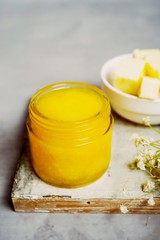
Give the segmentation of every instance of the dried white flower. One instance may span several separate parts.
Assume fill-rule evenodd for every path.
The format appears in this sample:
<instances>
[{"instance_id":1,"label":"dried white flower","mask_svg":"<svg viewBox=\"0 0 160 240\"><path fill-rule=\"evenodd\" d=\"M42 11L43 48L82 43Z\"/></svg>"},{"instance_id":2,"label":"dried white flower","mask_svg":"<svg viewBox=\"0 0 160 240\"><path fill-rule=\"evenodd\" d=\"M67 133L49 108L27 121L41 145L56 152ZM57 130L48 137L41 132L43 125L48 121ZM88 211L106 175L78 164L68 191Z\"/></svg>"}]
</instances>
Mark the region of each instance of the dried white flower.
<instances>
[{"instance_id":1,"label":"dried white flower","mask_svg":"<svg viewBox=\"0 0 160 240\"><path fill-rule=\"evenodd\" d=\"M154 159L148 161L148 166L150 167L154 167L156 163L156 160Z\"/></svg>"},{"instance_id":2,"label":"dried white flower","mask_svg":"<svg viewBox=\"0 0 160 240\"><path fill-rule=\"evenodd\" d=\"M128 210L126 206L124 205L120 205L120 211L125 214L129 211Z\"/></svg>"},{"instance_id":3,"label":"dried white flower","mask_svg":"<svg viewBox=\"0 0 160 240\"><path fill-rule=\"evenodd\" d=\"M148 161L153 160L155 155L155 151L149 148L145 148L144 152L144 156L147 162Z\"/></svg>"},{"instance_id":4,"label":"dried white flower","mask_svg":"<svg viewBox=\"0 0 160 240\"><path fill-rule=\"evenodd\" d=\"M145 161L144 155L142 153L138 153L136 157L136 160L141 161L145 162L143 161Z\"/></svg>"},{"instance_id":5,"label":"dried white flower","mask_svg":"<svg viewBox=\"0 0 160 240\"><path fill-rule=\"evenodd\" d=\"M160 139L155 141L151 138L147 138L140 135L136 133L134 133L131 138L133 142L136 147L137 153L135 158L133 162L129 165L131 169L139 169L147 172L154 181L150 180L146 183L142 185L142 190L149 193L159 191L160 187ZM160 130L157 129L153 127L150 123L150 118L148 117L143 119L143 123L147 126L152 130L159 134L160 134ZM150 205L154 205L154 199L152 198L148 200L148 201Z\"/></svg>"},{"instance_id":6,"label":"dried white flower","mask_svg":"<svg viewBox=\"0 0 160 240\"><path fill-rule=\"evenodd\" d=\"M144 153L145 155L149 157L149 159L153 159L154 155L155 155L155 151L154 150L149 148L145 148Z\"/></svg>"},{"instance_id":7,"label":"dried white flower","mask_svg":"<svg viewBox=\"0 0 160 240\"><path fill-rule=\"evenodd\" d=\"M140 135L136 133L134 133L131 138L131 139L134 143L136 147L140 146L138 145L149 146L152 141L153 141L153 139L147 138Z\"/></svg>"},{"instance_id":8,"label":"dried white flower","mask_svg":"<svg viewBox=\"0 0 160 240\"><path fill-rule=\"evenodd\" d=\"M145 171L146 170L144 162L141 160L140 159L137 163L137 167L142 170Z\"/></svg>"},{"instance_id":9,"label":"dried white flower","mask_svg":"<svg viewBox=\"0 0 160 240\"><path fill-rule=\"evenodd\" d=\"M144 118L143 117L142 121L145 126L150 126L150 124L151 120L149 116L148 116Z\"/></svg>"},{"instance_id":10,"label":"dried white flower","mask_svg":"<svg viewBox=\"0 0 160 240\"><path fill-rule=\"evenodd\" d=\"M148 200L148 204L151 206L154 206L155 204L155 202L152 194Z\"/></svg>"},{"instance_id":11,"label":"dried white flower","mask_svg":"<svg viewBox=\"0 0 160 240\"><path fill-rule=\"evenodd\" d=\"M131 139L134 143L135 139L139 138L140 135L137 133L133 133L131 137Z\"/></svg>"},{"instance_id":12,"label":"dried white flower","mask_svg":"<svg viewBox=\"0 0 160 240\"><path fill-rule=\"evenodd\" d=\"M142 190L145 192L150 192L155 189L155 182L154 182L150 180L149 180L144 184L143 185Z\"/></svg>"},{"instance_id":13,"label":"dried white flower","mask_svg":"<svg viewBox=\"0 0 160 240\"><path fill-rule=\"evenodd\" d=\"M160 169L160 159L157 159L157 168Z\"/></svg>"}]
</instances>

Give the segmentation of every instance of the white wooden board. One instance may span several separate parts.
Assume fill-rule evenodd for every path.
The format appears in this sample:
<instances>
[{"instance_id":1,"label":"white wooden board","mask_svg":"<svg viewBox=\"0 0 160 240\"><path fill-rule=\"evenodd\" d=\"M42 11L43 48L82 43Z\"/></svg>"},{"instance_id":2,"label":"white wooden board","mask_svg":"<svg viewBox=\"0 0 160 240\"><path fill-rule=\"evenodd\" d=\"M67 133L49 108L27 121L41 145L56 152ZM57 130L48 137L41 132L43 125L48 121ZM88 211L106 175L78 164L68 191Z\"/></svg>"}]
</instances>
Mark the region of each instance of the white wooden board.
<instances>
[{"instance_id":1,"label":"white wooden board","mask_svg":"<svg viewBox=\"0 0 160 240\"><path fill-rule=\"evenodd\" d=\"M85 187L74 189L66 189L54 187L45 183L37 177L32 168L30 159L28 143L28 139L25 139L25 142L20 160L18 164L17 170L14 181L11 197L15 211L26 212L74 212L111 213L121 213L120 206L123 205L127 207L129 213L160 213L160 197L156 192L155 199L155 205L151 207L148 203L149 194L145 194L141 189L141 185L150 177L145 172L129 169L128 164L134 159L136 151L135 147L131 140L132 133L139 133L145 136L156 138L159 137L156 133L152 131L147 127L135 124L123 119L115 114L114 113L115 123L113 130L112 151L111 163L108 170L99 180Z\"/></svg>"}]
</instances>

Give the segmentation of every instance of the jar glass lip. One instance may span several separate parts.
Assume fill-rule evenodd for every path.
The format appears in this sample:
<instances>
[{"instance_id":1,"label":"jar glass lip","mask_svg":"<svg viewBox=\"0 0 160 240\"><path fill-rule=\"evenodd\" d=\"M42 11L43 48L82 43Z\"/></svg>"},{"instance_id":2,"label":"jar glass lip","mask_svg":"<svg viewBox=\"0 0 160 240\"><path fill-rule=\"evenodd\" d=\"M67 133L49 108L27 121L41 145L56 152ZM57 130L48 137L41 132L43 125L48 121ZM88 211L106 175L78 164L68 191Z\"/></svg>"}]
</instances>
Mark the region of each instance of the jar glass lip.
<instances>
[{"instance_id":1,"label":"jar glass lip","mask_svg":"<svg viewBox=\"0 0 160 240\"><path fill-rule=\"evenodd\" d=\"M95 118L99 117L105 112L109 117L111 112L110 102L108 97L101 89L94 85L87 83L83 82L79 82L67 81L65 82L59 82L52 84L46 86L40 89L32 96L29 106L29 112L36 118L40 119L49 123L53 123L55 122L61 124L67 123L68 124L78 124L87 123L88 121L95 120ZM40 98L44 95L49 92L66 88L76 88L86 88L95 91L103 100L103 105L100 111L96 114L88 118L81 120L72 121L70 120L58 120L44 115L38 110L36 105L39 99Z\"/></svg>"}]
</instances>

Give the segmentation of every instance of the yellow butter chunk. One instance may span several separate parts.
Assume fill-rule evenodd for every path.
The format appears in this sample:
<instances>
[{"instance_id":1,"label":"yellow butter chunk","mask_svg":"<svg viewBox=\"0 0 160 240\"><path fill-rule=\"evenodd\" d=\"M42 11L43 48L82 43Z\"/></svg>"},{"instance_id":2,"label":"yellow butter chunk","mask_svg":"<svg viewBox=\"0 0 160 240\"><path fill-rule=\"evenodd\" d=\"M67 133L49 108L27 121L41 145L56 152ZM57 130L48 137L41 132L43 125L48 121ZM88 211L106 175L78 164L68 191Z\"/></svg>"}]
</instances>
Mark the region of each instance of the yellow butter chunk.
<instances>
[{"instance_id":1,"label":"yellow butter chunk","mask_svg":"<svg viewBox=\"0 0 160 240\"><path fill-rule=\"evenodd\" d=\"M138 49L133 51L133 57L137 58L142 59L145 61L146 61L147 65L147 72L146 72L148 76L155 78L159 78L160 80L160 50L158 49L154 49L138 50Z\"/></svg>"},{"instance_id":2,"label":"yellow butter chunk","mask_svg":"<svg viewBox=\"0 0 160 240\"><path fill-rule=\"evenodd\" d=\"M145 62L141 59L131 57L123 60L120 62L115 70L114 75L113 86L122 91L129 94L137 95L139 88L141 83L142 77L145 73L145 66L146 66Z\"/></svg>"},{"instance_id":3,"label":"yellow butter chunk","mask_svg":"<svg viewBox=\"0 0 160 240\"><path fill-rule=\"evenodd\" d=\"M102 109L104 104L104 100L99 94L92 90L85 88L79 88L73 87L75 88L66 88L48 92L39 97L36 104L37 109L44 117L56 120L65 121L79 121L87 119L97 115Z\"/></svg>"},{"instance_id":4,"label":"yellow butter chunk","mask_svg":"<svg viewBox=\"0 0 160 240\"><path fill-rule=\"evenodd\" d=\"M147 75L152 77L160 79L160 55L158 55L156 56L148 57L147 61L148 65L147 70Z\"/></svg>"},{"instance_id":5,"label":"yellow butter chunk","mask_svg":"<svg viewBox=\"0 0 160 240\"><path fill-rule=\"evenodd\" d=\"M138 96L142 98L151 99L151 100L155 99L159 97L160 85L160 80L158 79L153 78L149 77L143 77L139 92Z\"/></svg>"}]
</instances>

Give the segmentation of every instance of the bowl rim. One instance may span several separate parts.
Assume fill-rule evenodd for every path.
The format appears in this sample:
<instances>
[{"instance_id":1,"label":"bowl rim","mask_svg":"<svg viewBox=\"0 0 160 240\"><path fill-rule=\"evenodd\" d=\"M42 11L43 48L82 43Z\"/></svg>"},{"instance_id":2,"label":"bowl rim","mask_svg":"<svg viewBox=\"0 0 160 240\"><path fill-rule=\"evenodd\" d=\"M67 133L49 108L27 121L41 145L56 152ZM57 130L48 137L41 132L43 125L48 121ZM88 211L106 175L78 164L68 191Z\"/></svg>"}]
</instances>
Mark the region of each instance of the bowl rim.
<instances>
[{"instance_id":1,"label":"bowl rim","mask_svg":"<svg viewBox=\"0 0 160 240\"><path fill-rule=\"evenodd\" d=\"M127 58L132 56L132 54L130 53L126 53L128 54L123 54L112 58L106 61L102 66L100 72L101 78L104 84L110 89L114 92L124 97L135 100L142 101L148 103L146 102L160 103L160 98L159 98L152 100L138 97L138 96L133 95L125 93L119 90L112 86L111 82L110 84L106 77L108 71L111 65L117 61L118 62L119 60Z\"/></svg>"}]
</instances>

